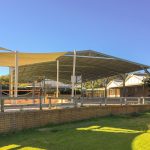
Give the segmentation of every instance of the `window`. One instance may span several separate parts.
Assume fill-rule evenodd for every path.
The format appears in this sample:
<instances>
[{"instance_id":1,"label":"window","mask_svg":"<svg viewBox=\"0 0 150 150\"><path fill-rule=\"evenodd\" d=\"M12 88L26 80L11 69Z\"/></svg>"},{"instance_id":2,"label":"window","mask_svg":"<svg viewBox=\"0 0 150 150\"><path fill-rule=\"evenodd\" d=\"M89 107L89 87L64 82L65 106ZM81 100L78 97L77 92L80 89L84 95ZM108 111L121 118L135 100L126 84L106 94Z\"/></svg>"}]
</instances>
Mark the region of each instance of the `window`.
<instances>
[{"instance_id":1,"label":"window","mask_svg":"<svg viewBox=\"0 0 150 150\"><path fill-rule=\"evenodd\" d=\"M110 89L110 95L115 95L115 89Z\"/></svg>"}]
</instances>

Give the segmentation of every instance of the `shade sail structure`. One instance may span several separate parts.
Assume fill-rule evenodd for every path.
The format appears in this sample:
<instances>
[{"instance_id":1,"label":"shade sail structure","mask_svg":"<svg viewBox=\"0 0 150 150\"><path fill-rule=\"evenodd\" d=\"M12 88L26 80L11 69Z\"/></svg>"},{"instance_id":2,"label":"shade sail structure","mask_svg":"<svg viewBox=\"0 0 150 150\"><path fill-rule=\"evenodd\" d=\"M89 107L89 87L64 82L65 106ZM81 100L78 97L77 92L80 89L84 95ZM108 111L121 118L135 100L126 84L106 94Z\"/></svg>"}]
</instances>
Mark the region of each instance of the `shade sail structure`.
<instances>
[{"instance_id":1,"label":"shade sail structure","mask_svg":"<svg viewBox=\"0 0 150 150\"><path fill-rule=\"evenodd\" d=\"M0 46L0 50L9 50L7 48L1 47Z\"/></svg>"},{"instance_id":2,"label":"shade sail structure","mask_svg":"<svg viewBox=\"0 0 150 150\"><path fill-rule=\"evenodd\" d=\"M69 52L65 53L40 54L27 54L23 53L19 54L19 81L22 82L28 82L36 80L43 77L54 80L56 80L57 72L57 66L56 59L60 60L59 61L59 81L63 82L68 83L71 81L72 70L73 66L73 52ZM145 68L146 69L150 68L148 65L145 65L118 58L94 51L90 50L86 50L82 51L77 51L76 62L76 75L80 76L81 75L82 75L83 81L94 80L98 79L112 76L141 70ZM4 58L2 62L0 59L0 65L2 65L4 61ZM8 63L10 67L11 65L10 59L7 63ZM9 57L5 54L1 54L0 56L5 56Z\"/></svg>"},{"instance_id":3,"label":"shade sail structure","mask_svg":"<svg viewBox=\"0 0 150 150\"><path fill-rule=\"evenodd\" d=\"M19 66L32 64L45 62L52 61L56 61L57 58L65 54L65 52L58 52L56 53L18 53L18 64ZM0 55L0 66L4 66L6 67L13 66L11 67L15 66L15 52L1 52ZM2 50L4 50L3 48Z\"/></svg>"}]
</instances>

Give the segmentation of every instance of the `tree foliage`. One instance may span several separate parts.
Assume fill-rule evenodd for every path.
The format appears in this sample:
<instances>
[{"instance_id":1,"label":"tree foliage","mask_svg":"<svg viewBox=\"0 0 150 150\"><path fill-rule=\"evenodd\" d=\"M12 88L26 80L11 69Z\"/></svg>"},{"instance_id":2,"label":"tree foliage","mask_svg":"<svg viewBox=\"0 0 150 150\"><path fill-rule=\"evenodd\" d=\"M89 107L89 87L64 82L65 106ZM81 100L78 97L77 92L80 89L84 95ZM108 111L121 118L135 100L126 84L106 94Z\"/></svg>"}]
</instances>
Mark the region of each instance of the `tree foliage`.
<instances>
[{"instance_id":1,"label":"tree foliage","mask_svg":"<svg viewBox=\"0 0 150 150\"><path fill-rule=\"evenodd\" d=\"M9 75L2 75L4 76L0 76L0 83L8 84L9 80Z\"/></svg>"},{"instance_id":2,"label":"tree foliage","mask_svg":"<svg viewBox=\"0 0 150 150\"><path fill-rule=\"evenodd\" d=\"M122 77L118 75L119 76L114 76L107 78L95 80L93 83L94 84L94 88L99 88L103 87L111 81L117 79L122 80ZM88 88L92 88L92 81L89 81L85 83L85 86L88 90Z\"/></svg>"},{"instance_id":3,"label":"tree foliage","mask_svg":"<svg viewBox=\"0 0 150 150\"><path fill-rule=\"evenodd\" d=\"M147 76L143 81L145 86L146 86L150 87L150 76Z\"/></svg>"}]
</instances>

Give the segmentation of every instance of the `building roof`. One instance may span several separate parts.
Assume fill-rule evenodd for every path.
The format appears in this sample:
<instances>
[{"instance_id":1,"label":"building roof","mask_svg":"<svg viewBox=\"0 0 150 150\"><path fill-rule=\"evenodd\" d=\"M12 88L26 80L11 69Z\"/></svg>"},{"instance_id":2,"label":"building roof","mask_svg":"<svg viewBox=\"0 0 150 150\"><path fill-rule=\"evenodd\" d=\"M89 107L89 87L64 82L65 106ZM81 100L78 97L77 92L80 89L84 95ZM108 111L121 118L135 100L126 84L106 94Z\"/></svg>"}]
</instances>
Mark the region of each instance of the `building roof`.
<instances>
[{"instance_id":1,"label":"building roof","mask_svg":"<svg viewBox=\"0 0 150 150\"><path fill-rule=\"evenodd\" d=\"M140 73L135 73L133 74L129 74L126 79L125 84L127 86L139 86L144 84L143 81L146 77L146 74ZM109 82L107 86L107 89L121 87L123 87L123 81L121 80L113 80Z\"/></svg>"},{"instance_id":2,"label":"building roof","mask_svg":"<svg viewBox=\"0 0 150 150\"><path fill-rule=\"evenodd\" d=\"M57 82L52 80L46 79L45 81L45 85L47 85L52 88L56 88L57 86ZM69 84L65 84L61 82L58 82L59 88L71 88L71 85ZM43 82L43 84L44 84L44 83Z\"/></svg>"},{"instance_id":3,"label":"building roof","mask_svg":"<svg viewBox=\"0 0 150 150\"><path fill-rule=\"evenodd\" d=\"M110 81L107 85L107 89L119 87L122 87L123 85L123 81L121 80L114 80Z\"/></svg>"},{"instance_id":4,"label":"building roof","mask_svg":"<svg viewBox=\"0 0 150 150\"><path fill-rule=\"evenodd\" d=\"M146 76L145 74L133 74L129 75L126 79L126 86L130 86L143 85L144 84L143 80L147 77Z\"/></svg>"}]
</instances>

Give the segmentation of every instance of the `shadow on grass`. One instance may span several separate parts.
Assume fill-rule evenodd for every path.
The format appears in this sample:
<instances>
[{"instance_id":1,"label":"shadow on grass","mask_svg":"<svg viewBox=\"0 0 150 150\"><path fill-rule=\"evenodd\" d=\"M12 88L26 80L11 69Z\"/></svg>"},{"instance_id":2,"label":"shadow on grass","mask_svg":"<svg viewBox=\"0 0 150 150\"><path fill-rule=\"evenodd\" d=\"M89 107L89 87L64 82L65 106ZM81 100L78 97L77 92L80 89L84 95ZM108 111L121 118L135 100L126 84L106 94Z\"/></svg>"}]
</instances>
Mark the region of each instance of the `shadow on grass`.
<instances>
[{"instance_id":1,"label":"shadow on grass","mask_svg":"<svg viewBox=\"0 0 150 150\"><path fill-rule=\"evenodd\" d=\"M0 150L19 150L17 149L24 150L149 150L150 145L149 145L150 133L147 132L150 121L150 114L143 114L145 115L133 116L128 116L114 117L114 116L95 119L73 123L69 123L61 125L56 125L48 126L41 128L28 130L12 134L6 135L0 135Z\"/></svg>"}]
</instances>

